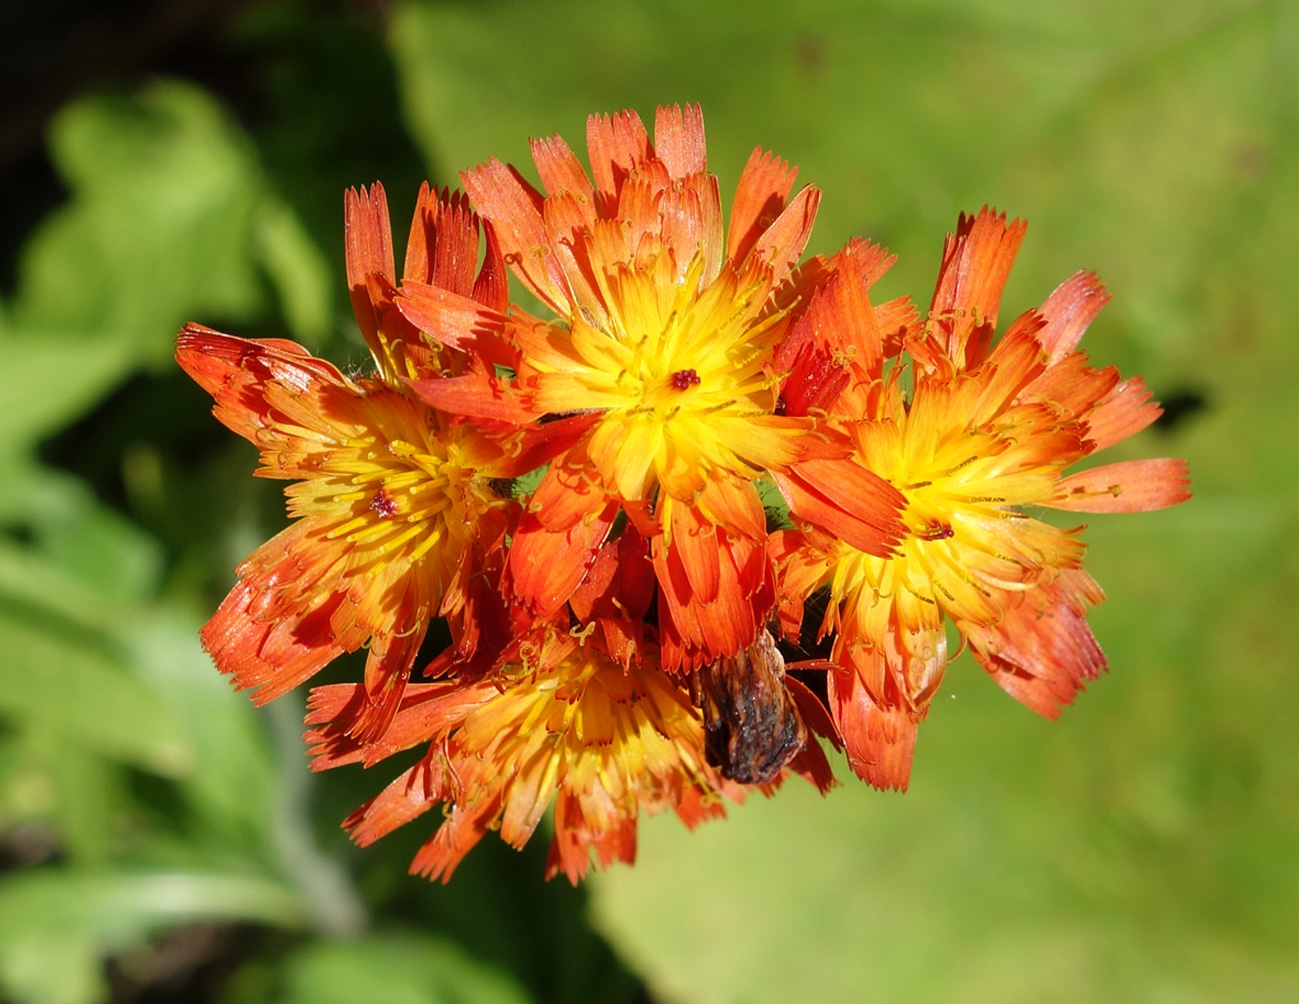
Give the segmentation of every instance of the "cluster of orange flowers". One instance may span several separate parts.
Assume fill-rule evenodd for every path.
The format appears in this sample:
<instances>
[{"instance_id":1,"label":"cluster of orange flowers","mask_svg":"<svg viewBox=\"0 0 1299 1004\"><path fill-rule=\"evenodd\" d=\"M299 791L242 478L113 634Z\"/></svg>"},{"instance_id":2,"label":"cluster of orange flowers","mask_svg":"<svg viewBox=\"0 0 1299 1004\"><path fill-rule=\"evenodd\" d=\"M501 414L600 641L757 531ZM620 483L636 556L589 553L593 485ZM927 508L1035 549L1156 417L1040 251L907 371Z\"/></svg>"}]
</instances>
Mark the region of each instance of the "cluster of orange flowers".
<instances>
[{"instance_id":1,"label":"cluster of orange flowers","mask_svg":"<svg viewBox=\"0 0 1299 1004\"><path fill-rule=\"evenodd\" d=\"M215 416L260 449L260 476L287 480L291 524L238 567L238 582L201 634L218 667L263 703L299 685L340 654L368 648L363 681L312 689L307 720L315 768L377 761L417 746L424 755L344 824L363 845L441 804L445 817L412 868L445 879L489 828L521 847L554 802L549 872L577 881L591 864L634 859L638 815L671 808L689 826L796 772L824 791L835 781L818 735L846 752L852 771L879 788L905 788L917 731L949 661L946 620L1005 691L1051 718L1106 666L1084 616L1103 594L1084 570L1080 536L1025 514L1024 506L1117 513L1170 506L1187 498L1185 464L1164 458L1065 470L1146 427L1161 413L1141 381L1091 367L1075 346L1108 297L1093 274L1078 273L994 339L1000 296L1026 227L988 210L961 219L945 244L933 298L923 316L907 297L875 305L869 292L893 259L864 240L801 262L820 198L810 185L791 197L795 169L758 150L746 164L725 226L718 179L707 171L700 109L659 108L652 140L635 113L591 117L586 128L590 174L559 136L531 144L541 191L496 159L462 175L465 194L421 190L399 277L383 188L346 194L348 289L377 372L352 378L290 341L242 339L189 324L178 338L179 364L216 399ZM451 643L425 667L417 664L430 624L442 618ZM510 301L509 271L545 308L541 317ZM799 638L824 656L785 665Z\"/></svg>"}]
</instances>

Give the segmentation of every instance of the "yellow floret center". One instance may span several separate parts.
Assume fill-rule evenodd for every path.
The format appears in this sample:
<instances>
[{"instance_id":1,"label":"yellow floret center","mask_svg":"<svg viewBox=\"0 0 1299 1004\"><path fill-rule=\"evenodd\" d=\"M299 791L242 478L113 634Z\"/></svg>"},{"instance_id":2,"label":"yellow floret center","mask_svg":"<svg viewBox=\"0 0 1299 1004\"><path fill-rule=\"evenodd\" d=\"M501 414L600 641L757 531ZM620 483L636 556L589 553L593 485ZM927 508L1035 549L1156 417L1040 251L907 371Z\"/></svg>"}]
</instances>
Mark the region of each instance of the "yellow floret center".
<instances>
[{"instance_id":1,"label":"yellow floret center","mask_svg":"<svg viewBox=\"0 0 1299 1004\"><path fill-rule=\"evenodd\" d=\"M579 645L553 668L535 672L515 665L515 683L468 716L457 741L487 762L511 764L513 777L504 796L501 837L519 847L526 841L555 795L561 788L577 799L587 822L610 833L622 819L634 819L641 808L653 812L664 798L674 803L682 789L696 782L702 768L702 727L697 713L679 687L660 670L645 664L625 669L602 653Z\"/></svg>"},{"instance_id":2,"label":"yellow floret center","mask_svg":"<svg viewBox=\"0 0 1299 1004\"><path fill-rule=\"evenodd\" d=\"M320 456L315 477L288 488L291 515L324 517L326 539L346 541L369 570L377 572L394 561L412 565L423 561L435 580L445 588L475 534L475 525L487 509L504 504L467 460L456 428L444 430L422 418L416 405L385 408L382 425L367 425L347 430L358 434L341 438Z\"/></svg>"},{"instance_id":3,"label":"yellow floret center","mask_svg":"<svg viewBox=\"0 0 1299 1004\"><path fill-rule=\"evenodd\" d=\"M943 613L961 621L991 624L1001 616L997 591L1027 590L1060 568L1078 565L1083 547L1072 534L1025 515L1016 507L1050 500L1058 474L1056 465L1035 462L1031 439L1037 430L1005 427L968 428L958 394L950 399L950 407L898 409L891 419L857 425L855 461L890 481L907 499L902 515L909 531L890 559L869 555L840 542L833 547L823 582L831 585L832 611L844 603L843 616L855 618L869 637L882 637L887 619L895 613L902 625L912 629L935 626Z\"/></svg>"},{"instance_id":4,"label":"yellow floret center","mask_svg":"<svg viewBox=\"0 0 1299 1004\"><path fill-rule=\"evenodd\" d=\"M727 268L710 286L700 289L702 262L696 261L679 280L664 282L655 269L634 269L621 265L603 278L610 310L607 321L578 316L565 334L565 365L542 378L539 397L548 411L604 410L587 450L606 487L627 499L643 499L659 483L674 497L689 500L710 470L721 469L753 478L762 468L760 433L755 441L751 420L771 417L776 400L776 378L765 365L784 328L785 313L774 310L764 313L770 285L760 277L743 280Z\"/></svg>"}]
</instances>

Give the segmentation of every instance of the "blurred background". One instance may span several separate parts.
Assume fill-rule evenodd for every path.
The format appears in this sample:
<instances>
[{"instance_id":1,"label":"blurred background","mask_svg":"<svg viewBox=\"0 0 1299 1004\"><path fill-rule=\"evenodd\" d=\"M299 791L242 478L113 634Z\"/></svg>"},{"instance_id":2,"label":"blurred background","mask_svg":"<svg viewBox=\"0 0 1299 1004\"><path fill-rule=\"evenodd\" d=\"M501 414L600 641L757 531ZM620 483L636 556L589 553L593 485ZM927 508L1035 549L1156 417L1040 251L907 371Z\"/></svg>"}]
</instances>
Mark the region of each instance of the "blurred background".
<instances>
[{"instance_id":1,"label":"blurred background","mask_svg":"<svg viewBox=\"0 0 1299 1004\"><path fill-rule=\"evenodd\" d=\"M13 0L0 6L0 892L0 999L29 1004L117 1002L763 1002L790 1001L1206 1002L1299 1000L1299 736L1293 639L1299 560L1299 4L1250 0L928 0L443 2L162 0ZM210 401L171 362L174 333L188 319L247 336L291 336L343 366L366 365L343 285L342 189L383 179L401 242L421 179L455 185L459 169L495 155L529 169L526 138L560 131L579 148L588 112L702 101L712 166L728 196L755 144L779 151L825 192L811 250L827 252L860 233L901 254L881 290L928 300L945 231L987 202L1032 221L1002 316L1036 305L1076 268L1098 269L1116 296L1084 341L1095 362L1146 376L1167 415L1115 455L1188 457L1196 499L1170 512L1092 519L1089 566L1110 597L1091 619L1112 667L1057 724L1040 720L1001 693L966 656L955 664L921 736L910 793L884 796L851 779L824 800L798 782L690 835L672 818L643 823L639 862L572 887L542 881L546 835L518 854L489 836L445 888L406 876L407 861L436 821L418 822L364 852L350 846L337 823L396 771L307 773L296 694L258 713L214 671L195 638L246 553L285 524L280 486L250 478L255 452L209 416Z\"/></svg>"}]
</instances>

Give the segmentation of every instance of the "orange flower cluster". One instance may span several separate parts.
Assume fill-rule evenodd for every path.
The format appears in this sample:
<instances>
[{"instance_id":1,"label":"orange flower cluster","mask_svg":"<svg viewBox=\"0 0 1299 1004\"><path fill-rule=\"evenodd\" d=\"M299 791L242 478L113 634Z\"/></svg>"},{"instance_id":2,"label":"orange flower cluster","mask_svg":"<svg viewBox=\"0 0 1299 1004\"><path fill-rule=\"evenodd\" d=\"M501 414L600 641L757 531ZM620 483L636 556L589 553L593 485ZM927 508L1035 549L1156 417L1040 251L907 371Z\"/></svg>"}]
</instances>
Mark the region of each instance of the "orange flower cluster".
<instances>
[{"instance_id":1,"label":"orange flower cluster","mask_svg":"<svg viewBox=\"0 0 1299 1004\"><path fill-rule=\"evenodd\" d=\"M949 662L947 621L993 678L1024 705L1051 717L1106 666L1084 615L1103 595L1083 569L1080 536L1027 515L1026 506L1099 513L1155 509L1187 499L1185 464L1174 460L1127 461L1066 474L1071 465L1149 425L1161 413L1140 381L1089 366L1076 344L1107 298L1095 276L1079 273L994 339L1000 295L1026 228L985 209L949 235L927 314L904 298L876 305L869 291L893 260L880 248L855 239L833 256L800 261L819 205L815 187L792 194L795 170L756 150L743 172L725 225L718 179L707 171L700 109L659 108L652 140L635 113L591 117L586 131L590 173L559 136L532 143L540 190L496 159L463 174L464 194L421 189L399 278L383 188L346 194L347 281L358 322L375 364L373 376L349 377L290 341L242 339L189 324L178 338L177 361L215 398L217 418L260 449L259 475L286 480L292 524L241 564L236 585L201 634L218 667L262 703L295 688L340 654L368 648L363 680L312 690L307 735L317 770L422 749L421 759L345 822L358 842L368 843L440 804L446 818L417 856L412 870L445 879L489 828L521 847L554 804L549 872L577 881L591 864L634 859L638 815L671 809L689 826L796 772L825 792L835 780L817 735L845 751L853 771L878 788L906 788L916 732ZM773 630L786 645L816 638L825 658L787 665ZM451 642L422 667L420 651L438 618ZM510 301L508 271L542 304L541 317Z\"/></svg>"}]
</instances>

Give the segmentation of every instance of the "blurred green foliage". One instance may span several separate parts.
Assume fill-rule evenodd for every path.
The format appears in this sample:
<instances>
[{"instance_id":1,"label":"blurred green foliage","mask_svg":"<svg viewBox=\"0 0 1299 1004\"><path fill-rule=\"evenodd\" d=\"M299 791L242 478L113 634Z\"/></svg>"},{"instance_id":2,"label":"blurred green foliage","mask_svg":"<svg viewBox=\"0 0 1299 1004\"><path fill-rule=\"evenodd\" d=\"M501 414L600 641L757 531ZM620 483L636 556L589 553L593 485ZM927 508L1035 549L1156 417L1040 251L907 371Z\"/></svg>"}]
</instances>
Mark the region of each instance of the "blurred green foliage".
<instances>
[{"instance_id":1,"label":"blurred green foliage","mask_svg":"<svg viewBox=\"0 0 1299 1004\"><path fill-rule=\"evenodd\" d=\"M1238 0L1040 5L1021 0L926 3L501 1L393 4L386 28L342 6L321 14L290 2L249 6L219 43L235 53L271 53L254 83L258 113L175 75L82 94L51 120L48 153L69 195L25 240L0 312L0 526L0 994L21 1003L147 1000L481 1002L666 1000L1283 1001L1299 998L1299 744L1293 724L1293 597L1299 588L1299 346L1291 332L1299 307L1299 14L1291 3ZM1090 566L1111 597L1092 619L1113 668L1059 723L1040 722L959 661L923 733L910 794L885 797L851 781L824 801L800 784L690 835L670 818L644 824L639 864L600 875L581 890L540 882L544 849L480 848L445 889L403 874L427 823L358 853L335 824L392 772L307 774L294 697L258 713L219 678L197 646L196 629L229 584L233 564L284 522L276 488L250 479L253 452L220 429L169 360L175 329L192 319L246 335L291 335L345 365L362 360L342 281L341 188L384 179L399 234L421 177L454 185L456 171L495 154L527 169L526 137L559 131L579 147L586 113L690 100L704 103L711 163L729 189L755 143L777 150L825 191L815 250L863 233L901 254L883 289L924 301L956 212L991 202L1034 223L1007 297L1007 315L1035 304L1077 267L1097 268L1117 295L1085 343L1096 361L1139 373L1186 414L1118 452L1189 457L1198 498L1176 511L1095 521Z\"/></svg>"}]
</instances>

